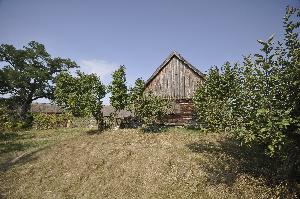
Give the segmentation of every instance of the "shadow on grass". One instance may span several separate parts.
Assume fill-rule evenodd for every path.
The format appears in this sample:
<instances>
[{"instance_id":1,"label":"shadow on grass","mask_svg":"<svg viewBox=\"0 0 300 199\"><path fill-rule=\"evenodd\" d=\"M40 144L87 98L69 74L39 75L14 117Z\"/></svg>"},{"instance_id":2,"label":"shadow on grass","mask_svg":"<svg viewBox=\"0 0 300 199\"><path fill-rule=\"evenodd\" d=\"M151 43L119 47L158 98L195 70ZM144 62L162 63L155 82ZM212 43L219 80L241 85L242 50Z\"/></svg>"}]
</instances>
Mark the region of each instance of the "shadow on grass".
<instances>
[{"instance_id":1,"label":"shadow on grass","mask_svg":"<svg viewBox=\"0 0 300 199\"><path fill-rule=\"evenodd\" d=\"M22 164L30 161L34 159L33 156L36 153L46 148L48 146L42 147L38 145L42 143L38 143L31 140L34 136L29 133L23 132L1 132L0 135L0 154L3 158L2 161L5 161L0 163L0 170L5 171L6 171L13 166L18 164ZM18 154L22 153L23 150L23 154L19 155L20 156L15 157L15 153Z\"/></svg>"},{"instance_id":2,"label":"shadow on grass","mask_svg":"<svg viewBox=\"0 0 300 199\"><path fill-rule=\"evenodd\" d=\"M12 159L8 160L0 165L0 170L4 172L8 170L12 167L16 165L21 165L26 163L37 159L38 158L35 154L49 147L50 146L44 146L46 147L39 148L33 151L23 153L23 154L19 156Z\"/></svg>"},{"instance_id":3,"label":"shadow on grass","mask_svg":"<svg viewBox=\"0 0 300 199\"><path fill-rule=\"evenodd\" d=\"M195 131L200 131L201 129L201 127L194 125L188 125L184 127L188 130Z\"/></svg>"},{"instance_id":4,"label":"shadow on grass","mask_svg":"<svg viewBox=\"0 0 300 199\"><path fill-rule=\"evenodd\" d=\"M152 125L154 126L150 126L142 128L140 129L145 133L161 133L165 132L172 127L164 125Z\"/></svg>"},{"instance_id":5,"label":"shadow on grass","mask_svg":"<svg viewBox=\"0 0 300 199\"><path fill-rule=\"evenodd\" d=\"M13 132L1 132L0 135L0 155L5 153L21 151L32 146L31 144L22 142L23 139L26 139L26 135L20 135L19 133Z\"/></svg>"},{"instance_id":6,"label":"shadow on grass","mask_svg":"<svg viewBox=\"0 0 300 199\"><path fill-rule=\"evenodd\" d=\"M98 130L94 129L86 131L86 134L91 135L99 134L103 132L102 130L102 132Z\"/></svg>"},{"instance_id":7,"label":"shadow on grass","mask_svg":"<svg viewBox=\"0 0 300 199\"><path fill-rule=\"evenodd\" d=\"M215 184L225 183L230 186L236 181L241 174L247 174L251 176L256 177L262 178L270 185L276 185L282 180L277 172L282 163L265 155L263 149L259 146L250 148L245 146L240 146L236 140L228 138L217 143L191 143L186 146L191 150L196 153L200 153L205 155L209 157L210 161L205 164L201 164L201 167L207 172L208 176L208 183Z\"/></svg>"},{"instance_id":8,"label":"shadow on grass","mask_svg":"<svg viewBox=\"0 0 300 199\"><path fill-rule=\"evenodd\" d=\"M0 143L0 155L6 153L21 151L22 151L32 146L32 144L26 144L18 142L13 143L11 142L7 142L3 143Z\"/></svg>"},{"instance_id":9,"label":"shadow on grass","mask_svg":"<svg viewBox=\"0 0 300 199\"><path fill-rule=\"evenodd\" d=\"M19 134L14 132L0 132L0 141L4 141L15 140L19 137Z\"/></svg>"},{"instance_id":10,"label":"shadow on grass","mask_svg":"<svg viewBox=\"0 0 300 199\"><path fill-rule=\"evenodd\" d=\"M280 192L280 198L288 198L292 195L300 196L300 184L293 179L289 179L284 172L283 162L277 159L265 155L263 148L259 146L248 147L246 146L240 146L236 140L232 138L228 138L218 141L217 143L209 142L196 142L188 144L187 147L195 153L199 153L207 157L208 160L200 163L200 167L208 174L207 183L212 185L225 184L231 187L237 180L240 180L239 177L244 174L251 176L257 179L262 179L267 186L274 187L279 186L282 188ZM284 184L284 187L280 186Z\"/></svg>"}]
</instances>

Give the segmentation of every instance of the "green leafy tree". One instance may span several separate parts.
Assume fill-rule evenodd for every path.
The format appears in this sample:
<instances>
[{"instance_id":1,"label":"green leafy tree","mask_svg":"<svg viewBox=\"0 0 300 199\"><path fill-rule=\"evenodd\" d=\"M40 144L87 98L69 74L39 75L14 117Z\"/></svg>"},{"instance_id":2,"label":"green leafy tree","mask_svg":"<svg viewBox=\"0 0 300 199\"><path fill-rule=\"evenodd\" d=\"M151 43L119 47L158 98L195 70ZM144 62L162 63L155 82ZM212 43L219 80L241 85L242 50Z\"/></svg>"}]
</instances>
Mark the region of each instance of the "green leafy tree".
<instances>
[{"instance_id":1,"label":"green leafy tree","mask_svg":"<svg viewBox=\"0 0 300 199\"><path fill-rule=\"evenodd\" d=\"M131 88L129 93L128 100L128 108L135 116L138 120L140 123L141 121L142 115L141 110L143 99L143 95L145 87L145 82L140 78L138 78L135 82L135 84L133 88Z\"/></svg>"},{"instance_id":2,"label":"green leafy tree","mask_svg":"<svg viewBox=\"0 0 300 199\"><path fill-rule=\"evenodd\" d=\"M300 84L300 52L299 29L300 23L299 19L300 15L300 9L287 7L283 23L285 32L283 41L274 42L273 35L267 41L257 40L262 47L259 53L255 54L254 57L250 56L246 57L243 64L240 68L241 77L239 94L235 98L240 104L240 109L232 108L241 115L237 120L236 127L234 133L242 142L249 145L258 144L263 146L267 154L274 157L279 157L285 164L284 168L286 174L293 178L300 175Z\"/></svg>"},{"instance_id":3,"label":"green leafy tree","mask_svg":"<svg viewBox=\"0 0 300 199\"><path fill-rule=\"evenodd\" d=\"M140 78L138 78L135 82L135 84L133 88L131 88L128 97L128 104L127 108L133 113L135 117L141 125L145 128L151 128L156 127L163 123L163 120L170 108L170 104L169 101L158 96L154 96L152 92L145 92L145 82Z\"/></svg>"},{"instance_id":4,"label":"green leafy tree","mask_svg":"<svg viewBox=\"0 0 300 199\"><path fill-rule=\"evenodd\" d=\"M299 26L299 22L292 22L292 15L296 14L297 10L292 8L287 8L287 12L284 18L285 37L283 42L279 42L276 46L272 35L267 41L257 40L262 46L261 53L255 54L254 57L246 57L242 69L242 88L237 100L241 101L244 112L242 112L240 127L236 129L236 135L245 143L250 144L254 142L264 145L268 154L272 156L279 154L288 148L295 152L299 150L300 143L299 140L299 112L299 74L299 56L299 38L296 30ZM284 158L287 154L284 152Z\"/></svg>"},{"instance_id":5,"label":"green leafy tree","mask_svg":"<svg viewBox=\"0 0 300 199\"><path fill-rule=\"evenodd\" d=\"M143 127L146 128L150 128L158 126L163 123L164 118L167 114L170 108L170 104L169 101L158 96L153 95L151 92L147 92L143 94L143 95L140 106L139 106L137 111L140 118L141 118Z\"/></svg>"},{"instance_id":6,"label":"green leafy tree","mask_svg":"<svg viewBox=\"0 0 300 199\"><path fill-rule=\"evenodd\" d=\"M98 123L98 130L102 131L104 127L103 120L103 116L102 111L103 103L102 99L103 99L106 93L105 91L105 87L102 83L97 75L93 74L89 75L79 71L77 71L77 75L78 76L74 77L67 73L61 73L57 79L57 84L55 92L55 100L57 104L65 108L71 112L75 116L88 116L92 115Z\"/></svg>"},{"instance_id":7,"label":"green leafy tree","mask_svg":"<svg viewBox=\"0 0 300 199\"><path fill-rule=\"evenodd\" d=\"M115 112L125 109L127 105L128 96L126 83L126 79L125 66L121 65L117 70L113 72L112 77L112 82L109 88L110 93L111 91L110 104L115 108Z\"/></svg>"},{"instance_id":8,"label":"green leafy tree","mask_svg":"<svg viewBox=\"0 0 300 199\"><path fill-rule=\"evenodd\" d=\"M198 121L203 130L217 131L221 130L222 131L228 127L232 127L234 121L237 114L229 106L233 106L234 108L239 107L239 104L235 97L238 93L240 84L239 83L239 76L238 65L231 66L227 61L220 69L217 67L211 68L205 80L205 84L201 84L197 90L193 100L197 111Z\"/></svg>"},{"instance_id":9,"label":"green leafy tree","mask_svg":"<svg viewBox=\"0 0 300 199\"><path fill-rule=\"evenodd\" d=\"M76 63L69 59L65 59L58 57L52 58L45 48L44 45L34 41L30 41L28 45L23 47L23 49L16 49L13 45L2 44L0 47L0 61L7 63L0 71L0 94L8 94L12 103L19 105L19 117L23 120L27 119L27 115L33 101L40 98L44 98L53 99L53 94L55 86L54 80L58 74L64 71L67 71L71 68L77 67Z\"/></svg>"},{"instance_id":10,"label":"green leafy tree","mask_svg":"<svg viewBox=\"0 0 300 199\"><path fill-rule=\"evenodd\" d=\"M299 118L300 116L300 57L300 47L299 34L300 20L299 22L300 14L300 9L288 7L284 19L285 37L283 43L279 43L276 49L275 48L277 57L278 55L277 64L280 66L284 67L284 75L282 75L283 81L288 82L286 86L286 93L289 93L290 100L289 101L293 103L293 107L292 114L295 117ZM294 130L300 127L295 125L291 128ZM299 21L293 21L292 19L297 17Z\"/></svg>"},{"instance_id":11,"label":"green leafy tree","mask_svg":"<svg viewBox=\"0 0 300 199\"><path fill-rule=\"evenodd\" d=\"M222 131L229 129L243 143L248 145L257 144L262 145L265 149L267 154L271 156L277 156L283 159L289 159L289 165L299 165L293 167L294 173L300 173L300 113L299 109L300 97L300 83L299 79L300 75L300 46L298 29L300 25L299 21L294 22L300 17L300 9L297 9L288 7L284 19L285 36L283 42L279 42L275 43L272 35L267 41L257 40L261 46L260 52L252 56L245 57L243 64L232 66L225 64L223 69L215 68L211 69L207 77L206 83L200 87L196 93L194 100L198 115L199 124L203 127L215 131Z\"/></svg>"}]
</instances>

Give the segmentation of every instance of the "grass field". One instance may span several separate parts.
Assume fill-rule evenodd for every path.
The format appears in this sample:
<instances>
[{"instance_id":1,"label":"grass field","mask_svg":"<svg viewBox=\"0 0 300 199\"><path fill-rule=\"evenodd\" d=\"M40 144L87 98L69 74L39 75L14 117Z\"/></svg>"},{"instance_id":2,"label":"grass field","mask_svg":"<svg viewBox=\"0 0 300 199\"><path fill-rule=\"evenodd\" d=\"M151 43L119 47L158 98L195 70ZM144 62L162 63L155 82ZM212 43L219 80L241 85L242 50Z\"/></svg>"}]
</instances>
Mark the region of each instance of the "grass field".
<instances>
[{"instance_id":1,"label":"grass field","mask_svg":"<svg viewBox=\"0 0 300 199\"><path fill-rule=\"evenodd\" d=\"M257 154L255 150L239 147L237 143L227 135L213 134L202 134L195 131L181 128L171 128L161 133L145 133L139 130L123 129L96 134L86 129L65 129L38 131L31 131L12 133L1 133L0 146L0 198L149 198L280 198L293 198L294 192L288 193L288 187L283 183L273 182L273 175L274 170L267 158Z\"/></svg>"}]
</instances>

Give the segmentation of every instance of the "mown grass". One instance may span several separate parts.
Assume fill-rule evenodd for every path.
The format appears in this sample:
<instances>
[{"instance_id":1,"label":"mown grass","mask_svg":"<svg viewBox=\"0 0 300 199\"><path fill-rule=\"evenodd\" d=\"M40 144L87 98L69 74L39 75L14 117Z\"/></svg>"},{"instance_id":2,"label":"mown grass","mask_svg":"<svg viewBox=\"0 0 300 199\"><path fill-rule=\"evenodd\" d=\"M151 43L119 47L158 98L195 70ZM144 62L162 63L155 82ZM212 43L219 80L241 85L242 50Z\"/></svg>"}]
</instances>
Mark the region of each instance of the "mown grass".
<instances>
[{"instance_id":1,"label":"mown grass","mask_svg":"<svg viewBox=\"0 0 300 199\"><path fill-rule=\"evenodd\" d=\"M0 186L1 196L5 198L281 198L296 198L297 190L289 188L285 182L276 180L274 170L275 164L256 149L241 147L230 136L212 133L203 134L181 128L171 128L159 133L152 133L131 129L123 129L96 134L86 129L63 129L43 131L31 131L1 134L0 149L1 157L0 178L1 182Z\"/></svg>"}]
</instances>

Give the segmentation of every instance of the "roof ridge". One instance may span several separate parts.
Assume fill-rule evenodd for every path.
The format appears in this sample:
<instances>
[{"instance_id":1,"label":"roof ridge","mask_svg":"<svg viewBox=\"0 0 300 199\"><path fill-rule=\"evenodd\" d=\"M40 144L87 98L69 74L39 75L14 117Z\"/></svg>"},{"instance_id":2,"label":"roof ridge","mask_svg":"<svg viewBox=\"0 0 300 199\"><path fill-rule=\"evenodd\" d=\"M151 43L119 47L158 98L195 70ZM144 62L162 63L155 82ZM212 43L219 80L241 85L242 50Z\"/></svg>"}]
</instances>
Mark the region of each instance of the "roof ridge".
<instances>
[{"instance_id":1,"label":"roof ridge","mask_svg":"<svg viewBox=\"0 0 300 199\"><path fill-rule=\"evenodd\" d=\"M181 54L174 50L175 51L172 51L169 55L155 71L147 81L146 81L145 85L148 85L154 78L171 59L174 55L175 56L185 64L197 74L202 77L205 77L205 75L198 69L191 64L186 60L185 60Z\"/></svg>"}]
</instances>

